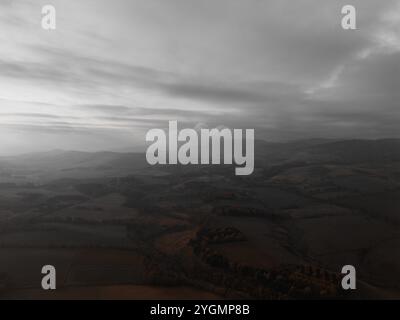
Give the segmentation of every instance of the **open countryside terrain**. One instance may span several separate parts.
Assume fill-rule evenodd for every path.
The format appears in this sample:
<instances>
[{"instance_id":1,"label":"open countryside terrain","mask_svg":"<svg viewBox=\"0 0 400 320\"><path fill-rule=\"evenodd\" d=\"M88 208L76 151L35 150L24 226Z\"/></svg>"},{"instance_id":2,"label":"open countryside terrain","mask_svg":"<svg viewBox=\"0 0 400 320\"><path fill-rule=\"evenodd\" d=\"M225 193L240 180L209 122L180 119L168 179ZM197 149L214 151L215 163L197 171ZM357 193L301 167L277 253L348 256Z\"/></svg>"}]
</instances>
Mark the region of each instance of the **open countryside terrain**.
<instances>
[{"instance_id":1,"label":"open countryside terrain","mask_svg":"<svg viewBox=\"0 0 400 320\"><path fill-rule=\"evenodd\" d=\"M59 151L0 158L0 298L118 298L129 299L152 298L212 298L255 299L400 298L400 140L368 140L338 141L310 140L279 144L257 141L255 149L256 167L254 174L246 177L235 176L233 166L147 166L144 154L103 152L95 153ZM345 292L340 288L341 266L351 264L356 267L359 284L356 293ZM41 266L51 264L56 267L58 290L54 293L40 290Z\"/></svg>"}]
</instances>

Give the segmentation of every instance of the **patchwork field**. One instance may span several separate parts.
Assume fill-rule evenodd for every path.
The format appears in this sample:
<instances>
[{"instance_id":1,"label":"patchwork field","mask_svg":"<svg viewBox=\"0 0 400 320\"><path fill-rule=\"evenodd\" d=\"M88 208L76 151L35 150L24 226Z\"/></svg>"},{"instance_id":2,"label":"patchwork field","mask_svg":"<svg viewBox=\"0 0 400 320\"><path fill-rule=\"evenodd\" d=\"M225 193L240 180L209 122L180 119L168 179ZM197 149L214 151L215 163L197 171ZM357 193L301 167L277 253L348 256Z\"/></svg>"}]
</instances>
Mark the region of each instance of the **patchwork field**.
<instances>
[{"instance_id":1,"label":"patchwork field","mask_svg":"<svg viewBox=\"0 0 400 320\"><path fill-rule=\"evenodd\" d=\"M261 144L258 149L255 174L245 177L232 175L232 168L204 166L142 167L140 155L108 153L91 154L59 151L46 154L0 159L0 242L0 298L121 298L125 299L172 298L296 299L355 298L400 298L400 201L400 163L396 152L390 157L371 159L367 151L354 154L354 142L331 143L321 141L302 144ZM353 264L357 270L359 288L355 294L344 293L340 286L341 266ZM41 266L51 264L57 268L58 291L53 295L40 289Z\"/></svg>"}]
</instances>

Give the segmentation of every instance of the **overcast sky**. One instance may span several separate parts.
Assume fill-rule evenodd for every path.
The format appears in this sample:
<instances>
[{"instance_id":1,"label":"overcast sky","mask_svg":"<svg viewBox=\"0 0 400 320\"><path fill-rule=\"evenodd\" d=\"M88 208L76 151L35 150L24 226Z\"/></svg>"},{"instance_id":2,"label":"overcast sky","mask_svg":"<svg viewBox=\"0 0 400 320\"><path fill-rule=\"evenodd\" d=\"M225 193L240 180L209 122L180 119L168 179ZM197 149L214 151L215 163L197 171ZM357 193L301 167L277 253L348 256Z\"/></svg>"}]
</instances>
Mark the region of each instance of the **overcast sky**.
<instances>
[{"instance_id":1,"label":"overcast sky","mask_svg":"<svg viewBox=\"0 0 400 320\"><path fill-rule=\"evenodd\" d=\"M150 128L164 128L169 120L178 120L181 127L209 126L214 127L221 125L233 128L256 128L256 137L268 140L281 140L307 138L371 138L400 137L400 0L323 1L317 0L105 0L0 0L0 154L52 149L98 150L133 147L144 144L145 134ZM57 30L48 32L41 29L41 6L52 3L57 9ZM342 30L341 25L341 6L352 3L357 9L357 30Z\"/></svg>"}]
</instances>

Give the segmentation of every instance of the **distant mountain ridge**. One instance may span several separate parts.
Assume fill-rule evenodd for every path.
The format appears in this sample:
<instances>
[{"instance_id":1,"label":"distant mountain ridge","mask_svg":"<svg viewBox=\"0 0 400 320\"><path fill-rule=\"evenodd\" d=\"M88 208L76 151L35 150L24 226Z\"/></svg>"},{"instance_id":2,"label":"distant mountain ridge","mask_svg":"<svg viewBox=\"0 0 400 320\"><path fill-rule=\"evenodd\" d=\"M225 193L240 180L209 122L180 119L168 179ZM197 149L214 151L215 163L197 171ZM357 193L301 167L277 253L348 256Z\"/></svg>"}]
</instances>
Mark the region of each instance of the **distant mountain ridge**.
<instances>
[{"instance_id":1,"label":"distant mountain ridge","mask_svg":"<svg viewBox=\"0 0 400 320\"><path fill-rule=\"evenodd\" d=\"M281 143L275 143L259 140L255 140L255 155L256 165L263 166L269 163L282 160L301 161L313 161L313 159L345 163L370 162L400 161L400 139L360 140L347 140L337 141L318 139L311 139L293 142ZM146 161L145 152L139 153L123 153L107 151L92 152L53 150L46 152L40 152L16 156L0 157L0 170L6 171L11 168L23 168L29 171L41 170L54 172L61 171L97 170L121 175L134 171L150 167Z\"/></svg>"},{"instance_id":2,"label":"distant mountain ridge","mask_svg":"<svg viewBox=\"0 0 400 320\"><path fill-rule=\"evenodd\" d=\"M337 160L345 162L375 162L396 161L400 161L400 139L380 139L378 140L352 140L340 141L316 145L311 147L310 150L313 153L328 153L337 157Z\"/></svg>"}]
</instances>

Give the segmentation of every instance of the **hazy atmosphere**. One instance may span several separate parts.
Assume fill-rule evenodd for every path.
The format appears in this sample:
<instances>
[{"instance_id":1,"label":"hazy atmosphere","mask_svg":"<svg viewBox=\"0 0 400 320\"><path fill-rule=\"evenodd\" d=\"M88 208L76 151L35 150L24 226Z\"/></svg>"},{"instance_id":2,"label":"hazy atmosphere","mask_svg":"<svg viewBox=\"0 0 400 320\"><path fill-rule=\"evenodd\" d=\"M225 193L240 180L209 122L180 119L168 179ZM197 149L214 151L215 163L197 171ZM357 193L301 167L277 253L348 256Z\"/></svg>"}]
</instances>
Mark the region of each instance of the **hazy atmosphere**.
<instances>
[{"instance_id":1,"label":"hazy atmosphere","mask_svg":"<svg viewBox=\"0 0 400 320\"><path fill-rule=\"evenodd\" d=\"M45 31L40 27L41 7L49 1L13 0L0 0L0 155L53 149L96 150L121 150L143 146L146 130L167 126L168 120L178 120L181 126L194 127L201 125L211 127L222 125L235 128L255 128L257 138L271 141L307 138L400 138L398 104L400 93L400 1L351 1L357 8L357 30L343 30L340 24L342 7L347 1L330 1L323 4L319 1L199 1L177 0L171 1L93 0L77 1L57 0L51 1L57 10L57 31Z\"/></svg>"},{"instance_id":2,"label":"hazy atmosphere","mask_svg":"<svg viewBox=\"0 0 400 320\"><path fill-rule=\"evenodd\" d=\"M0 299L139 299L140 308L147 309L144 299L157 308L174 300L208 300L195 306L206 306L212 300L228 299L208 306L210 315L225 315L225 311L251 304L251 300L329 300L400 299L400 0L113 0L0 0ZM270 304L262 304L247 315L258 315L262 307L270 313ZM192 305L180 313L191 316L197 309ZM51 19L46 9L56 10L56 19ZM141 315L134 307L130 304L130 312ZM247 314L229 313L244 318Z\"/></svg>"}]
</instances>

